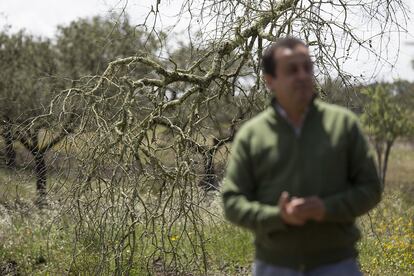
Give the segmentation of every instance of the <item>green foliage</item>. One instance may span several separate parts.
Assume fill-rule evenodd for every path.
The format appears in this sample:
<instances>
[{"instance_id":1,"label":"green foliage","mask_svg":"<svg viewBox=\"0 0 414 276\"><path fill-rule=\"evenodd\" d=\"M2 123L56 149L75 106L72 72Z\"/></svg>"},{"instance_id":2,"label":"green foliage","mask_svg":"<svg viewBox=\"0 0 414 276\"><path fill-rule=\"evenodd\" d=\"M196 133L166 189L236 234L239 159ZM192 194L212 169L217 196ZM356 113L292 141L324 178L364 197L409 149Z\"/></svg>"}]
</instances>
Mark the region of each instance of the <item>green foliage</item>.
<instances>
[{"instance_id":1,"label":"green foliage","mask_svg":"<svg viewBox=\"0 0 414 276\"><path fill-rule=\"evenodd\" d=\"M144 31L138 29L130 23L127 15L115 15L111 18L105 18L100 16L96 16L91 18L82 18L72 22L68 25L60 25L57 30L56 45L57 54L62 72L65 76L76 80L82 77L98 74L102 74L110 62L119 58L133 56L144 53L154 53L159 48L160 44L154 37L149 35ZM165 37L161 32L160 36Z\"/></svg>"},{"instance_id":2,"label":"green foliage","mask_svg":"<svg viewBox=\"0 0 414 276\"><path fill-rule=\"evenodd\" d=\"M340 77L333 78L328 75L323 81L317 88L320 96L324 101L335 104L340 105L352 110L357 113L361 113L361 110L363 105L362 101L363 101L357 92L357 86L349 80L349 78L344 77L340 78Z\"/></svg>"},{"instance_id":3,"label":"green foliage","mask_svg":"<svg viewBox=\"0 0 414 276\"><path fill-rule=\"evenodd\" d=\"M405 136L409 134L413 131L413 125L410 119L410 112L398 104L394 96L392 95L391 86L386 84L379 84L375 86L366 88L362 90L362 93L368 97L370 101L365 107L365 111L361 118L367 127L370 135L374 137L375 140L380 141L395 141L397 138Z\"/></svg>"},{"instance_id":4,"label":"green foliage","mask_svg":"<svg viewBox=\"0 0 414 276\"><path fill-rule=\"evenodd\" d=\"M15 123L21 122L29 117L44 113L44 107L50 100L50 91L55 88L55 82L50 78L57 73L57 65L51 41L25 33L24 30L14 34L9 34L5 32L0 33L0 99L0 116L6 116Z\"/></svg>"}]
</instances>

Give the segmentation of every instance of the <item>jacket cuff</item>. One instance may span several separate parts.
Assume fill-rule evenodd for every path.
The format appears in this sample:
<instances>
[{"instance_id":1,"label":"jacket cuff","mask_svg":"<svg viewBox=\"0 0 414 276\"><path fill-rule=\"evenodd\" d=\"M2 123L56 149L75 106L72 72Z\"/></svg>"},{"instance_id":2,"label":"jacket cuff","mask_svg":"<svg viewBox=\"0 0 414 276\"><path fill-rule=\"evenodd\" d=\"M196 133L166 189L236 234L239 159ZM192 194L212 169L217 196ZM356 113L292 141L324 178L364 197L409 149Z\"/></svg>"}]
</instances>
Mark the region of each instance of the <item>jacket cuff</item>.
<instances>
[{"instance_id":1,"label":"jacket cuff","mask_svg":"<svg viewBox=\"0 0 414 276\"><path fill-rule=\"evenodd\" d=\"M335 202L338 199L332 198L325 198L327 199L323 199L323 201L325 209L325 214L323 218L323 220L331 220L334 218L335 218L337 212L336 211L337 208Z\"/></svg>"}]
</instances>

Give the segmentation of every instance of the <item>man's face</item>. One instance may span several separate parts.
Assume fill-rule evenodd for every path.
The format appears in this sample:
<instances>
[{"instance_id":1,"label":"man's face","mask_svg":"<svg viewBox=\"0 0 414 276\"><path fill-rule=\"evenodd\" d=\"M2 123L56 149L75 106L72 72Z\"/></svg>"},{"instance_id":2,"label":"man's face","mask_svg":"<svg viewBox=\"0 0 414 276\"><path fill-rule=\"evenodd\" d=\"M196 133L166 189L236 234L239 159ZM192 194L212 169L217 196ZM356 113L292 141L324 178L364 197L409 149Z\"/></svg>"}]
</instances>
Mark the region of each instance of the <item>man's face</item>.
<instances>
[{"instance_id":1,"label":"man's face","mask_svg":"<svg viewBox=\"0 0 414 276\"><path fill-rule=\"evenodd\" d=\"M270 76L266 76L266 80L268 87L272 89L280 100L294 108L302 109L308 104L314 94L313 77L313 65L307 47L298 44L294 49L282 48L277 49L274 53L274 56L277 60L277 64L275 69L276 77Z\"/></svg>"}]
</instances>

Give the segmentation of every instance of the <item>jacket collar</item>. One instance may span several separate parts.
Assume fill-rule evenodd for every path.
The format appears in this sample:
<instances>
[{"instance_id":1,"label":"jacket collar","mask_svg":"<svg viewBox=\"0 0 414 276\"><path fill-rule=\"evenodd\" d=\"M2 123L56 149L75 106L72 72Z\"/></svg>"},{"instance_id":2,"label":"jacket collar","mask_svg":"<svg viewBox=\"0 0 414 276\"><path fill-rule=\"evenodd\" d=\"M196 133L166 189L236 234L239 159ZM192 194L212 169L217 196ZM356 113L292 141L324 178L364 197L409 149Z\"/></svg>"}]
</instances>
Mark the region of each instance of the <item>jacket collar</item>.
<instances>
[{"instance_id":1,"label":"jacket collar","mask_svg":"<svg viewBox=\"0 0 414 276\"><path fill-rule=\"evenodd\" d=\"M277 99L275 95L273 93L270 97L269 103L269 107L273 110L274 114L279 118L281 118L286 121L286 120L279 111L277 107L278 103L279 104ZM309 116L311 113L315 112L316 106L319 99L317 92L316 94L315 92L310 102L305 116Z\"/></svg>"}]
</instances>

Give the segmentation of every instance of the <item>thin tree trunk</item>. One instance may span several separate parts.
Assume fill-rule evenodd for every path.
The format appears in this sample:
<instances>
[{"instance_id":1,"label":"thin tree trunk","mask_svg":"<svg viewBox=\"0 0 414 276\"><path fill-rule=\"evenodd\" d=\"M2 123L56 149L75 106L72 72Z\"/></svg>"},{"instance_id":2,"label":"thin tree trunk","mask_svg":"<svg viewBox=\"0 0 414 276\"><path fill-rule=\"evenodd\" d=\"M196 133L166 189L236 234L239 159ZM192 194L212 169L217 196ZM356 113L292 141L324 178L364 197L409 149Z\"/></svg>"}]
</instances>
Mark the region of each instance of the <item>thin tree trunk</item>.
<instances>
[{"instance_id":1,"label":"thin tree trunk","mask_svg":"<svg viewBox=\"0 0 414 276\"><path fill-rule=\"evenodd\" d=\"M382 142L376 141L375 142L375 146L377 157L378 165L378 169L379 175L381 179L380 179L383 183L383 168L382 163L383 165L382 158Z\"/></svg>"},{"instance_id":2,"label":"thin tree trunk","mask_svg":"<svg viewBox=\"0 0 414 276\"><path fill-rule=\"evenodd\" d=\"M215 174L214 164L213 161L214 155L214 151L212 150L208 150L204 156L204 168L205 174L203 178L200 183L200 185L203 189L205 191L215 190L218 188L218 184L217 177Z\"/></svg>"},{"instance_id":3,"label":"thin tree trunk","mask_svg":"<svg viewBox=\"0 0 414 276\"><path fill-rule=\"evenodd\" d=\"M382 181L385 185L385 181L387 169L389 157L392 145L393 145L393 141L387 141L386 143L386 147L384 157L383 167L382 172Z\"/></svg>"},{"instance_id":4,"label":"thin tree trunk","mask_svg":"<svg viewBox=\"0 0 414 276\"><path fill-rule=\"evenodd\" d=\"M5 142L5 163L7 167L11 168L15 168L16 164L16 153L14 148L13 141L12 132L9 118L6 117L5 120L6 124L5 125L5 130L3 134L3 135Z\"/></svg>"},{"instance_id":5,"label":"thin tree trunk","mask_svg":"<svg viewBox=\"0 0 414 276\"><path fill-rule=\"evenodd\" d=\"M46 190L47 170L43 152L35 151L31 153L33 153L35 161L36 186L38 194L39 202L39 203L43 203L46 198Z\"/></svg>"}]
</instances>

